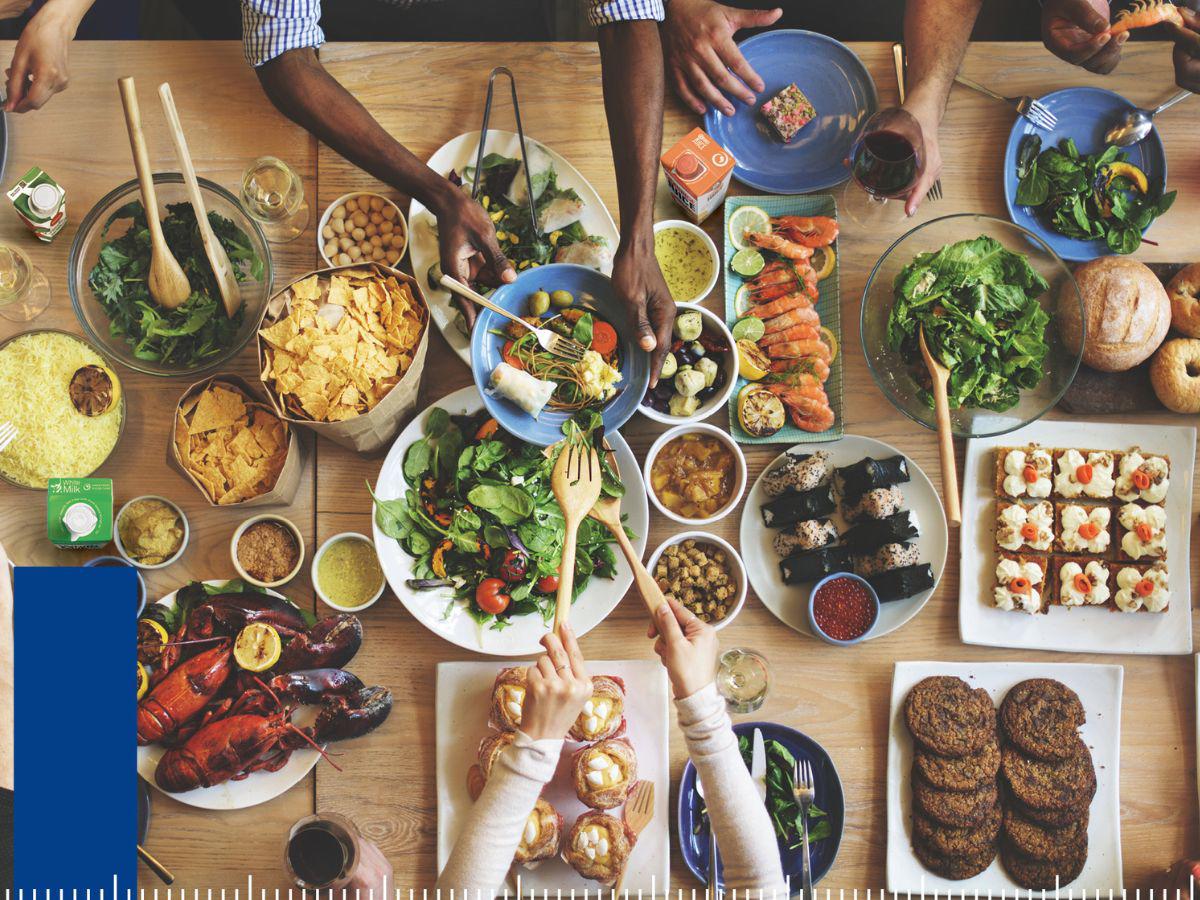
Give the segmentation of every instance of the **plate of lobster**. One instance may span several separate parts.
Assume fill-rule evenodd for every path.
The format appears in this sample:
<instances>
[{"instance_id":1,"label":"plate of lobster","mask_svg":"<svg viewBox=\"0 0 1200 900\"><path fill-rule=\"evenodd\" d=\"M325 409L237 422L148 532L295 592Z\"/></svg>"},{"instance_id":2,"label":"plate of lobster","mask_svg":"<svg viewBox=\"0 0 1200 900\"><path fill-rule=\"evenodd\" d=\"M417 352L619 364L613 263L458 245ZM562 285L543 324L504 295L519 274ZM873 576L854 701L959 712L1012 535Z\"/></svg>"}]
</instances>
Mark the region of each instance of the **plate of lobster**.
<instances>
[{"instance_id":1,"label":"plate of lobster","mask_svg":"<svg viewBox=\"0 0 1200 900\"><path fill-rule=\"evenodd\" d=\"M368 686L345 668L362 644L362 625L356 616L341 613L318 620L275 591L257 591L241 582L193 582L147 607L138 624L139 685L145 672L145 689L137 708L138 773L149 783L183 803L205 809L241 809L269 801L293 787L319 762L328 743L363 736L381 725L391 712L392 693L384 687ZM261 673L242 669L234 658L233 643L243 628L260 623L272 626L282 643L276 662Z\"/></svg>"}]
</instances>

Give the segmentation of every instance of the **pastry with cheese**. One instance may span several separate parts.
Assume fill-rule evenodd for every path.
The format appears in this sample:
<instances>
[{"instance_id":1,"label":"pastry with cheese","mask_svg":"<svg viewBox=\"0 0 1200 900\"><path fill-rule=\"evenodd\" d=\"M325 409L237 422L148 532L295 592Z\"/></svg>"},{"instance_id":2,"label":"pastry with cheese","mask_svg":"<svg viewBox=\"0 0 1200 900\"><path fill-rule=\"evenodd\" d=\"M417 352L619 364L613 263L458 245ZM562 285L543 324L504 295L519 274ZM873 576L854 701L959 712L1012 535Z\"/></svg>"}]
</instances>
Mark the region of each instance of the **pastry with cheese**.
<instances>
[{"instance_id":1,"label":"pastry with cheese","mask_svg":"<svg viewBox=\"0 0 1200 900\"><path fill-rule=\"evenodd\" d=\"M585 704L582 711L567 735L571 740L582 742L592 742L619 736L625 729L624 707L625 697L625 683L619 678L611 676L592 676L593 695Z\"/></svg>"},{"instance_id":2,"label":"pastry with cheese","mask_svg":"<svg viewBox=\"0 0 1200 900\"><path fill-rule=\"evenodd\" d=\"M1167 554L1166 541L1166 529L1167 519L1165 511L1161 505L1142 506L1135 503L1126 503L1117 510L1117 520L1119 527L1118 549L1120 558L1133 561L1165 559Z\"/></svg>"},{"instance_id":3,"label":"pastry with cheese","mask_svg":"<svg viewBox=\"0 0 1200 900\"><path fill-rule=\"evenodd\" d=\"M1107 556L1111 542L1112 511L1107 506L1085 506L1078 504L1057 504L1058 537L1054 546L1063 553Z\"/></svg>"},{"instance_id":4,"label":"pastry with cheese","mask_svg":"<svg viewBox=\"0 0 1200 900\"><path fill-rule=\"evenodd\" d=\"M520 729L522 718L522 710L525 697L527 670L523 667L508 667L500 671L493 685L489 723L492 728L503 731L516 731Z\"/></svg>"},{"instance_id":5,"label":"pastry with cheese","mask_svg":"<svg viewBox=\"0 0 1200 900\"><path fill-rule=\"evenodd\" d=\"M1055 471L1053 492L1056 497L1067 500L1083 498L1102 500L1112 499L1114 492L1115 480L1116 453L1104 450L1067 449L1055 451Z\"/></svg>"},{"instance_id":6,"label":"pastry with cheese","mask_svg":"<svg viewBox=\"0 0 1200 900\"><path fill-rule=\"evenodd\" d=\"M1115 486L1115 494L1118 499L1128 502L1138 501L1153 504L1161 503L1165 500L1169 482L1170 466L1168 457L1164 455L1143 454L1140 448L1134 448L1121 456Z\"/></svg>"},{"instance_id":7,"label":"pastry with cheese","mask_svg":"<svg viewBox=\"0 0 1200 900\"><path fill-rule=\"evenodd\" d=\"M1054 507L1050 501L1044 500L1033 503L1027 503L999 501L996 530L996 543L1002 549L1011 552L1031 551L1044 553L1049 551L1054 539Z\"/></svg>"},{"instance_id":8,"label":"pastry with cheese","mask_svg":"<svg viewBox=\"0 0 1200 900\"><path fill-rule=\"evenodd\" d=\"M1047 449L1033 445L1023 448L1002 447L996 449L996 495L1014 498L1027 497L1037 499L1049 497L1052 490L1053 463L1051 452Z\"/></svg>"},{"instance_id":9,"label":"pastry with cheese","mask_svg":"<svg viewBox=\"0 0 1200 900\"><path fill-rule=\"evenodd\" d=\"M1101 606L1107 604L1111 596L1110 571L1102 561L1094 559L1057 559L1056 564L1058 575L1058 603L1064 607Z\"/></svg>"},{"instance_id":10,"label":"pastry with cheese","mask_svg":"<svg viewBox=\"0 0 1200 900\"><path fill-rule=\"evenodd\" d=\"M583 877L605 885L613 885L623 870L633 846L634 836L622 820L603 812L589 811L580 816L569 831L562 854L565 861Z\"/></svg>"},{"instance_id":11,"label":"pastry with cheese","mask_svg":"<svg viewBox=\"0 0 1200 900\"><path fill-rule=\"evenodd\" d=\"M563 818L551 804L539 797L527 820L514 859L517 863L529 866L559 855L563 837Z\"/></svg>"},{"instance_id":12,"label":"pastry with cheese","mask_svg":"<svg viewBox=\"0 0 1200 900\"><path fill-rule=\"evenodd\" d=\"M516 732L506 731L492 731L481 740L478 750L478 763L485 782L490 775L493 767L500 754L512 744L516 736Z\"/></svg>"},{"instance_id":13,"label":"pastry with cheese","mask_svg":"<svg viewBox=\"0 0 1200 900\"><path fill-rule=\"evenodd\" d=\"M1160 561L1151 565L1127 563L1115 566L1116 591L1114 597L1115 606L1122 612L1135 612L1144 611L1158 613L1166 611L1170 600L1169 579L1166 564Z\"/></svg>"},{"instance_id":14,"label":"pastry with cheese","mask_svg":"<svg viewBox=\"0 0 1200 900\"><path fill-rule=\"evenodd\" d=\"M993 591L993 603L996 608L1006 611L1016 611L1034 614L1046 611L1046 558L1018 556L1013 554L1001 553L995 570L996 582Z\"/></svg>"},{"instance_id":15,"label":"pastry with cheese","mask_svg":"<svg viewBox=\"0 0 1200 900\"><path fill-rule=\"evenodd\" d=\"M593 809L604 810L622 805L637 779L637 759L633 748L628 740L621 738L603 740L580 749L574 755L572 765L573 780L577 798L585 805Z\"/></svg>"}]
</instances>

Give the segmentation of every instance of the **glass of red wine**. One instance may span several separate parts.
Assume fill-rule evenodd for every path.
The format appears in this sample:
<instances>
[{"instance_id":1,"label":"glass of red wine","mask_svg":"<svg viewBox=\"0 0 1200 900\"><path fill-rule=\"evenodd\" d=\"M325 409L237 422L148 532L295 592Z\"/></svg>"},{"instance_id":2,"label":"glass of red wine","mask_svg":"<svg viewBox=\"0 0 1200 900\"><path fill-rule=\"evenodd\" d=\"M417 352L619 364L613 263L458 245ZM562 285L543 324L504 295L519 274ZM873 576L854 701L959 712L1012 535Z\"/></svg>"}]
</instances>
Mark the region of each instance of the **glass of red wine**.
<instances>
[{"instance_id":1,"label":"glass of red wine","mask_svg":"<svg viewBox=\"0 0 1200 900\"><path fill-rule=\"evenodd\" d=\"M842 212L863 228L885 226L900 221L904 216L904 199L917 181L924 154L921 126L911 114L899 107L876 112L865 124L851 151L850 164L851 176L843 193Z\"/></svg>"}]
</instances>

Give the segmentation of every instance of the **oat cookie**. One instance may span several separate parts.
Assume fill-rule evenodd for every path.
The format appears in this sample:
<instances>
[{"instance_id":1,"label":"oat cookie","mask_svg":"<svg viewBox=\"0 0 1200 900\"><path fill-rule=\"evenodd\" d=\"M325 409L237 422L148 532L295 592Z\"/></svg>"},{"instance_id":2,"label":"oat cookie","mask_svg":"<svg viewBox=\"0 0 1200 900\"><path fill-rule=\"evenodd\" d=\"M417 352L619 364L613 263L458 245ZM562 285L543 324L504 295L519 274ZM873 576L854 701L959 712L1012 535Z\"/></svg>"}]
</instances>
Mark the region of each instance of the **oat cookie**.
<instances>
[{"instance_id":1,"label":"oat cookie","mask_svg":"<svg viewBox=\"0 0 1200 900\"><path fill-rule=\"evenodd\" d=\"M978 826L997 804L998 790L994 781L974 791L964 792L938 790L917 777L914 772L912 783L914 808L925 816L945 825L962 828Z\"/></svg>"},{"instance_id":2,"label":"oat cookie","mask_svg":"<svg viewBox=\"0 0 1200 900\"><path fill-rule=\"evenodd\" d=\"M1059 827L1043 825L1026 818L1010 806L1003 812L1003 826L1005 839L1013 849L1032 859L1059 862L1069 858L1081 834L1086 836L1089 818L1086 810L1081 818Z\"/></svg>"},{"instance_id":3,"label":"oat cookie","mask_svg":"<svg viewBox=\"0 0 1200 900\"><path fill-rule=\"evenodd\" d=\"M993 737L977 752L961 757L947 757L932 753L919 747L915 750L914 763L923 780L936 788L953 791L972 791L994 779L999 769L1001 755L998 741Z\"/></svg>"},{"instance_id":4,"label":"oat cookie","mask_svg":"<svg viewBox=\"0 0 1200 900\"><path fill-rule=\"evenodd\" d=\"M1006 736L1027 755L1046 760L1066 759L1074 755L1078 739L1077 730L1085 722L1085 712L1077 694L1070 688L1056 680L1039 678L1023 681L1010 690L1001 705L999 717Z\"/></svg>"},{"instance_id":5,"label":"oat cookie","mask_svg":"<svg viewBox=\"0 0 1200 900\"><path fill-rule=\"evenodd\" d=\"M947 676L932 676L924 679L913 687L905 701L904 711L906 723L915 740L929 750L944 756L962 757L979 751L995 733L995 709L987 692L982 689L972 690L966 682L959 678Z\"/></svg>"},{"instance_id":6,"label":"oat cookie","mask_svg":"<svg viewBox=\"0 0 1200 900\"><path fill-rule=\"evenodd\" d=\"M1024 855L1003 841L1001 848L1001 860L1012 879L1023 888L1031 890L1052 890L1058 887L1064 887L1079 877L1087 860L1088 846L1086 831L1070 847L1059 861L1037 860Z\"/></svg>"},{"instance_id":7,"label":"oat cookie","mask_svg":"<svg viewBox=\"0 0 1200 900\"><path fill-rule=\"evenodd\" d=\"M962 856L947 856L937 853L917 843L914 847L915 855L924 867L937 875L952 880L962 880L973 877L988 868L996 857L996 846L992 843L982 850L970 855Z\"/></svg>"},{"instance_id":8,"label":"oat cookie","mask_svg":"<svg viewBox=\"0 0 1200 900\"><path fill-rule=\"evenodd\" d=\"M1096 776L1090 752L1081 738L1076 737L1077 754L1068 759L1054 762L1035 759L1025 755L1009 744L1002 748L1002 773L1014 796L1026 807L1039 811L1053 811L1068 808L1077 809L1089 803L1096 790Z\"/></svg>"},{"instance_id":9,"label":"oat cookie","mask_svg":"<svg viewBox=\"0 0 1200 900\"><path fill-rule=\"evenodd\" d=\"M943 825L918 813L914 815L913 825L914 843L922 845L931 852L943 856L968 856L980 853L989 847L994 847L1000 832L1002 813L1000 805L996 804L985 816L980 825L973 827L955 827Z\"/></svg>"}]
</instances>

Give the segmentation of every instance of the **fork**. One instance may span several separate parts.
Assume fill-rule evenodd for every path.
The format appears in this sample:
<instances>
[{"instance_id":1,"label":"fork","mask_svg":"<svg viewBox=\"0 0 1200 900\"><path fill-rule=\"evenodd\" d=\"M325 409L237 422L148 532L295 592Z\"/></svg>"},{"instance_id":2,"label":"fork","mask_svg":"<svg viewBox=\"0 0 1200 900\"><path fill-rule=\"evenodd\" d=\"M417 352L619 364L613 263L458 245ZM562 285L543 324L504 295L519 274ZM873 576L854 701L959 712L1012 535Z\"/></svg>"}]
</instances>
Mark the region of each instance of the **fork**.
<instances>
[{"instance_id":1,"label":"fork","mask_svg":"<svg viewBox=\"0 0 1200 900\"><path fill-rule=\"evenodd\" d=\"M518 316L504 309L466 285L443 273L439 283L446 289L478 304L505 318L522 326L535 334L539 344L544 350L573 362L580 362L586 349L581 344L545 328L535 327Z\"/></svg>"},{"instance_id":2,"label":"fork","mask_svg":"<svg viewBox=\"0 0 1200 900\"><path fill-rule=\"evenodd\" d=\"M0 453L4 450L15 440L18 435L18 428L11 422L4 422L0 427Z\"/></svg>"},{"instance_id":3,"label":"fork","mask_svg":"<svg viewBox=\"0 0 1200 900\"><path fill-rule=\"evenodd\" d=\"M721 894L718 875L719 855L717 840L711 817L707 813L707 807L704 814L708 820L709 840L709 863L706 900L720 900ZM695 784L695 790L701 801L705 799L703 783L697 772Z\"/></svg>"},{"instance_id":4,"label":"fork","mask_svg":"<svg viewBox=\"0 0 1200 900\"><path fill-rule=\"evenodd\" d=\"M954 79L959 83L971 89L1012 106L1017 110L1018 114L1030 121L1033 125L1044 130L1051 131L1057 127L1058 121L1056 115L1040 102L1027 95L1016 97L1007 97L997 93L972 80L957 74Z\"/></svg>"},{"instance_id":5,"label":"fork","mask_svg":"<svg viewBox=\"0 0 1200 900\"><path fill-rule=\"evenodd\" d=\"M655 793L653 781L639 780L628 796L624 807L623 816L626 824L636 839L653 819ZM620 898L622 885L628 868L628 857L613 888L613 897Z\"/></svg>"},{"instance_id":6,"label":"fork","mask_svg":"<svg viewBox=\"0 0 1200 900\"><path fill-rule=\"evenodd\" d=\"M792 788L794 797L799 804L801 812L800 817L803 848L802 861L802 900L812 900L813 895L808 830L808 813L815 800L815 783L810 761L804 760L794 762Z\"/></svg>"},{"instance_id":7,"label":"fork","mask_svg":"<svg viewBox=\"0 0 1200 900\"><path fill-rule=\"evenodd\" d=\"M902 105L905 101L906 93L905 81L906 63L903 44L898 42L892 45L899 100ZM926 194L927 199L934 201L942 199L942 190L941 181L939 176Z\"/></svg>"},{"instance_id":8,"label":"fork","mask_svg":"<svg viewBox=\"0 0 1200 900\"><path fill-rule=\"evenodd\" d=\"M597 502L601 491L601 471L597 452L580 440L570 440L562 449L552 471L551 478L552 492L562 511L564 522L564 536L554 621L554 632L558 633L567 621L573 596L573 585L578 531L580 524Z\"/></svg>"}]
</instances>

